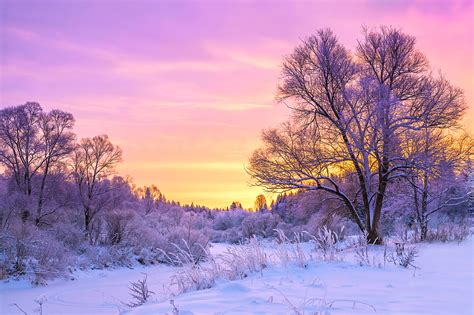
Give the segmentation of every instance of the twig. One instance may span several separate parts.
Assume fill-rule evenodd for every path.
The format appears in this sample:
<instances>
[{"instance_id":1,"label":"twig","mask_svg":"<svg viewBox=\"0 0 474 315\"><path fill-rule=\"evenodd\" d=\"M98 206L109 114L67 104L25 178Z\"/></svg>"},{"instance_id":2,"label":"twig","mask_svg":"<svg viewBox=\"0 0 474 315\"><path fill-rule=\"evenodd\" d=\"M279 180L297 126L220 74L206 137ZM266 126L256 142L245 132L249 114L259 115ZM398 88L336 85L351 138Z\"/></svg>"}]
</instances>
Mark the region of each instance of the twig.
<instances>
[{"instance_id":1,"label":"twig","mask_svg":"<svg viewBox=\"0 0 474 315\"><path fill-rule=\"evenodd\" d=\"M28 313L23 310L18 304L14 303L10 304L12 306L16 306L23 314L28 315Z\"/></svg>"}]
</instances>

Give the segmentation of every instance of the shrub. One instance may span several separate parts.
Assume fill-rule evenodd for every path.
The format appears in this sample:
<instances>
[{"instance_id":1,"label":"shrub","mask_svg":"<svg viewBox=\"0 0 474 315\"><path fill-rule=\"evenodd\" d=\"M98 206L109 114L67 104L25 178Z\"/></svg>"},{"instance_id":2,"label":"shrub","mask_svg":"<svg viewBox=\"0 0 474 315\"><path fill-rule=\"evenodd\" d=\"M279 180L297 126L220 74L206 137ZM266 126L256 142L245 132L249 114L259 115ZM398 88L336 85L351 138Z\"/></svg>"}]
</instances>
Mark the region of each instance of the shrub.
<instances>
[{"instance_id":1,"label":"shrub","mask_svg":"<svg viewBox=\"0 0 474 315\"><path fill-rule=\"evenodd\" d=\"M1 256L2 269L3 276L20 276L25 275L31 279L34 284L41 284L50 279L64 275L66 268L71 262L69 250L50 233L39 229L32 224L15 222L7 232L3 232L0 237L1 239L0 250L4 253Z\"/></svg>"},{"instance_id":2,"label":"shrub","mask_svg":"<svg viewBox=\"0 0 474 315\"><path fill-rule=\"evenodd\" d=\"M418 251L417 247L413 246L407 246L403 243L396 243L396 255L393 254L393 252L389 254L388 259L390 261L397 265L399 265L405 268L411 267L416 268L418 268L412 263L414 263L418 253Z\"/></svg>"},{"instance_id":3,"label":"shrub","mask_svg":"<svg viewBox=\"0 0 474 315\"><path fill-rule=\"evenodd\" d=\"M210 241L220 243L238 244L239 243L244 239L243 234L240 228L238 227L233 227L226 230L211 230L209 231L210 235Z\"/></svg>"},{"instance_id":4,"label":"shrub","mask_svg":"<svg viewBox=\"0 0 474 315\"><path fill-rule=\"evenodd\" d=\"M463 222L459 224L450 222L444 223L438 225L437 229L429 229L427 234L426 241L434 242L435 241L444 242L455 241L460 242L466 239L470 234L470 228L468 224Z\"/></svg>"},{"instance_id":5,"label":"shrub","mask_svg":"<svg viewBox=\"0 0 474 315\"><path fill-rule=\"evenodd\" d=\"M154 292L148 289L147 279L147 275L145 273L145 277L141 280L137 280L136 282L130 282L130 288L129 286L130 294L134 300L134 301L131 302L127 304L127 306L132 307L137 307L142 305L148 301L153 294L155 294Z\"/></svg>"},{"instance_id":6,"label":"shrub","mask_svg":"<svg viewBox=\"0 0 474 315\"><path fill-rule=\"evenodd\" d=\"M254 236L269 237L274 235L274 231L277 227L280 220L279 216L269 213L252 213L245 218L242 222L242 233L244 238L250 238Z\"/></svg>"},{"instance_id":7,"label":"shrub","mask_svg":"<svg viewBox=\"0 0 474 315\"><path fill-rule=\"evenodd\" d=\"M198 290L202 290L210 288L214 285L217 278L221 276L213 264L209 267L200 265L190 264L181 269L180 269L175 272L171 278L171 285L176 286L178 293L185 293L191 291Z\"/></svg>"},{"instance_id":8,"label":"shrub","mask_svg":"<svg viewBox=\"0 0 474 315\"><path fill-rule=\"evenodd\" d=\"M238 227L240 226L246 215L244 211L242 210L233 210L229 211L225 211L217 212L213 221L213 229L216 230L226 230Z\"/></svg>"},{"instance_id":9,"label":"shrub","mask_svg":"<svg viewBox=\"0 0 474 315\"><path fill-rule=\"evenodd\" d=\"M225 252L218 256L219 261L222 263L222 270L226 278L231 280L247 278L248 273L261 272L268 264L268 258L261 244L254 235L252 238L248 239L247 243L236 246L229 246Z\"/></svg>"},{"instance_id":10,"label":"shrub","mask_svg":"<svg viewBox=\"0 0 474 315\"><path fill-rule=\"evenodd\" d=\"M112 245L116 245L120 243L127 237L128 231L128 227L131 221L133 220L134 216L133 212L129 211L119 210L115 210L110 212L105 215L105 219L107 232L107 242Z\"/></svg>"},{"instance_id":11,"label":"shrub","mask_svg":"<svg viewBox=\"0 0 474 315\"><path fill-rule=\"evenodd\" d=\"M180 266L182 258L189 258L193 263L197 263L206 259L207 254L206 250L209 240L207 236L196 230L194 230L177 227L172 231L165 234L158 245L161 253L160 257L161 261L167 263Z\"/></svg>"},{"instance_id":12,"label":"shrub","mask_svg":"<svg viewBox=\"0 0 474 315\"><path fill-rule=\"evenodd\" d=\"M280 264L286 266L290 263L294 263L300 267L307 267L308 262L311 257L303 250L302 246L302 242L307 234L308 233L302 232L298 233L294 232L292 240L281 230L276 230L277 236L276 242L279 244L276 251L277 256Z\"/></svg>"},{"instance_id":13,"label":"shrub","mask_svg":"<svg viewBox=\"0 0 474 315\"><path fill-rule=\"evenodd\" d=\"M316 235L312 236L315 246L316 251L321 253L322 260L327 260L329 261L336 260L338 251L336 245L339 239L339 234L325 226L323 226ZM342 227L340 233L344 232Z\"/></svg>"},{"instance_id":14,"label":"shrub","mask_svg":"<svg viewBox=\"0 0 474 315\"><path fill-rule=\"evenodd\" d=\"M353 223L347 219L336 214L329 215L325 215L317 213L310 217L309 222L305 225L305 229L310 235L315 235L319 234L320 230L324 228L324 227L332 231L338 231L338 240L343 240L346 236L346 226L352 227Z\"/></svg>"}]
</instances>

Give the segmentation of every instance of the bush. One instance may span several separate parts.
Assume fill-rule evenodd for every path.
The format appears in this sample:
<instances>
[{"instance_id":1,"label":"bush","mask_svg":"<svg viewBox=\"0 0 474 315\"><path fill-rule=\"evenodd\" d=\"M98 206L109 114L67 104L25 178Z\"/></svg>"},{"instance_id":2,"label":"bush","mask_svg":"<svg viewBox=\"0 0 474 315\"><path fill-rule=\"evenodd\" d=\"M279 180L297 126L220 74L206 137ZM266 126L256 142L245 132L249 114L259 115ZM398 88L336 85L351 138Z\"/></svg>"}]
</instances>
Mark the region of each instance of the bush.
<instances>
[{"instance_id":1,"label":"bush","mask_svg":"<svg viewBox=\"0 0 474 315\"><path fill-rule=\"evenodd\" d=\"M132 307L137 307L142 305L146 303L151 297L151 296L156 293L148 289L147 277L146 273L145 276L143 280L138 280L135 282L130 282L130 288L129 286L130 294L134 300L134 301L127 304L127 306Z\"/></svg>"},{"instance_id":2,"label":"bush","mask_svg":"<svg viewBox=\"0 0 474 315\"><path fill-rule=\"evenodd\" d=\"M324 227L332 231L338 231L338 236L337 234L339 240L344 240L346 236L347 229L346 228L347 226L352 227L354 224L347 219L336 214L330 215L328 216L317 213L310 217L310 219L306 225L305 229L309 234L314 235L319 234L320 230ZM357 232L353 228L351 232Z\"/></svg>"},{"instance_id":3,"label":"bush","mask_svg":"<svg viewBox=\"0 0 474 315\"><path fill-rule=\"evenodd\" d=\"M217 212L213 221L213 229L218 231L232 229L240 226L246 215L246 213L242 210L231 210L229 211L225 211Z\"/></svg>"},{"instance_id":4,"label":"bush","mask_svg":"<svg viewBox=\"0 0 474 315\"><path fill-rule=\"evenodd\" d=\"M396 243L396 255L393 254L393 252L389 253L388 258L388 260L392 262L396 265L403 266L401 267L407 268L409 267L418 268L413 264L418 256L418 251L417 247L413 246L406 246L405 243Z\"/></svg>"},{"instance_id":5,"label":"bush","mask_svg":"<svg viewBox=\"0 0 474 315\"><path fill-rule=\"evenodd\" d=\"M161 252L160 259L163 262L174 265L181 265L181 259L185 257L182 255L184 255L191 259L193 263L197 263L206 259L207 255L206 249L209 242L208 237L196 230L187 229L180 227L176 227L175 229L165 234L161 240L161 243L157 245Z\"/></svg>"},{"instance_id":6,"label":"bush","mask_svg":"<svg viewBox=\"0 0 474 315\"><path fill-rule=\"evenodd\" d=\"M339 234L343 234L342 233L344 229L342 226L340 233L335 233L337 232L330 230L328 227L324 226L318 231L318 233L312 237L315 244L316 251L321 253L322 260L330 261L337 260L337 255L338 251L336 245L339 239Z\"/></svg>"},{"instance_id":7,"label":"bush","mask_svg":"<svg viewBox=\"0 0 474 315\"><path fill-rule=\"evenodd\" d=\"M59 240L69 249L76 252L80 251L81 247L85 240L85 236L83 231L76 225L69 222L60 222L60 225L55 225L51 228L51 232L57 240Z\"/></svg>"},{"instance_id":8,"label":"bush","mask_svg":"<svg viewBox=\"0 0 474 315\"><path fill-rule=\"evenodd\" d=\"M449 222L447 223L443 223L438 225L437 229L429 229L427 234L426 241L433 242L437 241L440 242L446 242L455 241L460 242L466 239L470 234L470 228L468 224L463 222L459 224Z\"/></svg>"},{"instance_id":9,"label":"bush","mask_svg":"<svg viewBox=\"0 0 474 315\"><path fill-rule=\"evenodd\" d=\"M81 257L79 265L81 269L86 269L90 268L95 269L101 269L120 266L125 266L130 267L132 264L132 258L133 256L131 248L122 246L110 246L84 245L83 249L84 253Z\"/></svg>"},{"instance_id":10,"label":"bush","mask_svg":"<svg viewBox=\"0 0 474 315\"><path fill-rule=\"evenodd\" d=\"M64 275L67 267L72 261L70 251L48 231L44 231L29 223L20 223L16 222L7 233L3 232L0 237L1 240L0 249L3 253L1 256L1 273L5 276L20 276L25 275L35 284L41 284L50 279Z\"/></svg>"},{"instance_id":11,"label":"bush","mask_svg":"<svg viewBox=\"0 0 474 315\"><path fill-rule=\"evenodd\" d=\"M286 266L291 263L295 263L297 266L306 268L309 260L311 257L304 251L302 247L302 243L305 238L308 234L304 232L296 233L298 232L293 233L293 236L291 240L282 230L276 230L277 236L276 242L279 244L276 251L277 256L280 264Z\"/></svg>"},{"instance_id":12,"label":"bush","mask_svg":"<svg viewBox=\"0 0 474 315\"><path fill-rule=\"evenodd\" d=\"M266 268L268 264L267 256L262 246L255 236L249 238L247 243L228 247L226 251L218 257L222 264L221 264L223 272L226 278L231 280L247 278L248 273L259 272Z\"/></svg>"},{"instance_id":13,"label":"bush","mask_svg":"<svg viewBox=\"0 0 474 315\"><path fill-rule=\"evenodd\" d=\"M105 219L107 231L107 242L112 245L116 245L120 243L127 237L128 231L128 227L133 219L134 217L134 213L130 211L123 211L125 210L119 211L115 210L110 212L105 215Z\"/></svg>"},{"instance_id":14,"label":"bush","mask_svg":"<svg viewBox=\"0 0 474 315\"><path fill-rule=\"evenodd\" d=\"M69 250L65 247L63 243L58 240L48 233L43 231L38 235L38 239L33 243L32 250L32 262L31 266L33 270L35 278L34 279L34 283L39 284L44 284L48 280L65 275L66 268L74 261Z\"/></svg>"},{"instance_id":15,"label":"bush","mask_svg":"<svg viewBox=\"0 0 474 315\"><path fill-rule=\"evenodd\" d=\"M242 222L242 227L241 225L242 233L244 238L250 238L254 236L269 237L273 236L274 232L278 225L280 221L280 217L271 213L252 213L247 216Z\"/></svg>"},{"instance_id":16,"label":"bush","mask_svg":"<svg viewBox=\"0 0 474 315\"><path fill-rule=\"evenodd\" d=\"M244 239L243 234L240 228L238 227L233 227L226 230L222 230L215 231L217 230L211 230L209 231L210 235L210 241L220 243L238 244L239 243Z\"/></svg>"}]
</instances>

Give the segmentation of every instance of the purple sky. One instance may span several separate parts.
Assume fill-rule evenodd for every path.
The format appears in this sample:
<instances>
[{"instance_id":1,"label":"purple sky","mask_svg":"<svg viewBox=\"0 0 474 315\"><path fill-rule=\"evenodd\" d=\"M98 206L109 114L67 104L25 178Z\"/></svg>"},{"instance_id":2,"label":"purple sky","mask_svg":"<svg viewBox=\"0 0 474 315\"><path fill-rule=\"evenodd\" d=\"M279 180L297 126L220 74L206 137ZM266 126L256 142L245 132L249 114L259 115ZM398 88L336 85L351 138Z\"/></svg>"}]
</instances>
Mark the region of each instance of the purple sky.
<instances>
[{"instance_id":1,"label":"purple sky","mask_svg":"<svg viewBox=\"0 0 474 315\"><path fill-rule=\"evenodd\" d=\"M80 137L106 133L123 148L125 161L119 172L133 176L138 185L155 183L169 198L215 206L225 206L237 199L250 208L260 189L248 187L248 179L243 167L252 151L258 146L260 130L277 124L285 119L288 110L274 101L282 57L290 53L299 40L321 28L331 27L343 43L352 49L360 36L361 26L394 25L417 37L419 47L428 57L434 69L441 69L445 76L464 90L470 107L465 124L474 125L473 103L474 53L474 8L471 1L315 1L311 2L269 1L132 1L0 1L1 50L0 55L0 106L15 105L31 100L39 101L45 109L59 108L72 112L78 121L76 130Z\"/></svg>"}]
</instances>

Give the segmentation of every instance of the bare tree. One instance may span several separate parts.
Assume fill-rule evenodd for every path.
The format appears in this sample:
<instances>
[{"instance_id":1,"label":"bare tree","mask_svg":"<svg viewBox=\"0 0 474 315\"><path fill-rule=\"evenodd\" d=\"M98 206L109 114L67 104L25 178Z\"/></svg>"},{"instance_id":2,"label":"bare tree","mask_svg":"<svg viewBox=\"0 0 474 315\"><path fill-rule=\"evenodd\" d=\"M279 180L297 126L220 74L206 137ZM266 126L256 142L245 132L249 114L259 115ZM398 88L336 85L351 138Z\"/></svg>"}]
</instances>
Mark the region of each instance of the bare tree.
<instances>
[{"instance_id":1,"label":"bare tree","mask_svg":"<svg viewBox=\"0 0 474 315\"><path fill-rule=\"evenodd\" d=\"M72 131L74 119L71 114L58 110L53 110L46 114L38 103L30 102L22 105L6 108L0 111L0 161L11 174L18 189L28 197L38 196L35 222L39 223L41 218L45 216L43 209L46 185L51 170L57 169L73 148L72 142L75 136ZM36 181L34 179L40 177L39 187L33 187Z\"/></svg>"},{"instance_id":2,"label":"bare tree","mask_svg":"<svg viewBox=\"0 0 474 315\"><path fill-rule=\"evenodd\" d=\"M113 189L108 185L103 185L103 180L114 174L116 165L122 161L122 151L118 146L114 146L110 141L107 135L94 136L96 137L82 139L75 149L73 155L73 174L83 211L84 217L84 227L87 234L89 234L92 220L104 208L104 203L99 197Z\"/></svg>"},{"instance_id":3,"label":"bare tree","mask_svg":"<svg viewBox=\"0 0 474 315\"><path fill-rule=\"evenodd\" d=\"M159 189L154 185L150 185L152 186L139 187L139 188L135 190L136 195L143 201L144 207L145 215L147 215L151 213L155 210L156 207L158 202L163 201L163 196Z\"/></svg>"},{"instance_id":4,"label":"bare tree","mask_svg":"<svg viewBox=\"0 0 474 315\"><path fill-rule=\"evenodd\" d=\"M268 209L267 202L265 197L263 194L259 194L256 198L254 205L255 209L255 211L259 211L266 210Z\"/></svg>"},{"instance_id":5,"label":"bare tree","mask_svg":"<svg viewBox=\"0 0 474 315\"><path fill-rule=\"evenodd\" d=\"M30 196L32 193L32 179L36 174L42 165L43 161L43 147L39 140L39 130L38 126L42 113L42 107L37 103L29 102L23 105L12 107L8 107L0 111L0 161L12 174L15 182L17 186L25 195Z\"/></svg>"},{"instance_id":6,"label":"bare tree","mask_svg":"<svg viewBox=\"0 0 474 315\"><path fill-rule=\"evenodd\" d=\"M473 153L474 144L472 138L467 135L455 136L448 134L442 130L426 128L420 131L408 133L405 138L407 157L413 166L406 173L406 178L413 189L413 203L416 215L416 220L419 226L421 240L427 239L428 225L431 216L444 208L468 204L470 192L460 176L465 166Z\"/></svg>"},{"instance_id":7,"label":"bare tree","mask_svg":"<svg viewBox=\"0 0 474 315\"><path fill-rule=\"evenodd\" d=\"M335 196L341 200L360 229L367 233L369 242L378 244L382 241L379 229L385 195L389 183L409 167L403 154L400 137L408 130L420 130L427 127L446 128L457 124L465 108L462 91L453 87L442 77L436 78L432 76L426 59L415 47L415 39L396 29L383 27L376 31L364 30L362 40L358 42L356 54L352 55L339 42L331 30L323 30L305 40L284 62L278 97L293 110L293 122L284 124L281 128L264 132L263 137L264 146L253 154L250 160L249 172L257 184L271 191L298 189L323 190ZM357 181L357 189L346 189L348 181Z\"/></svg>"},{"instance_id":8,"label":"bare tree","mask_svg":"<svg viewBox=\"0 0 474 315\"><path fill-rule=\"evenodd\" d=\"M74 147L73 142L75 139L75 135L72 131L74 124L74 119L72 114L57 110L52 110L51 112L42 114L39 121L39 128L41 132L41 142L43 146L43 154L41 171L41 181L38 194L38 199L36 220L36 224L40 224L41 219L46 215L42 212L44 203L46 182L51 171L62 166L65 159L72 152ZM46 214L52 214L55 211L50 211Z\"/></svg>"}]
</instances>

